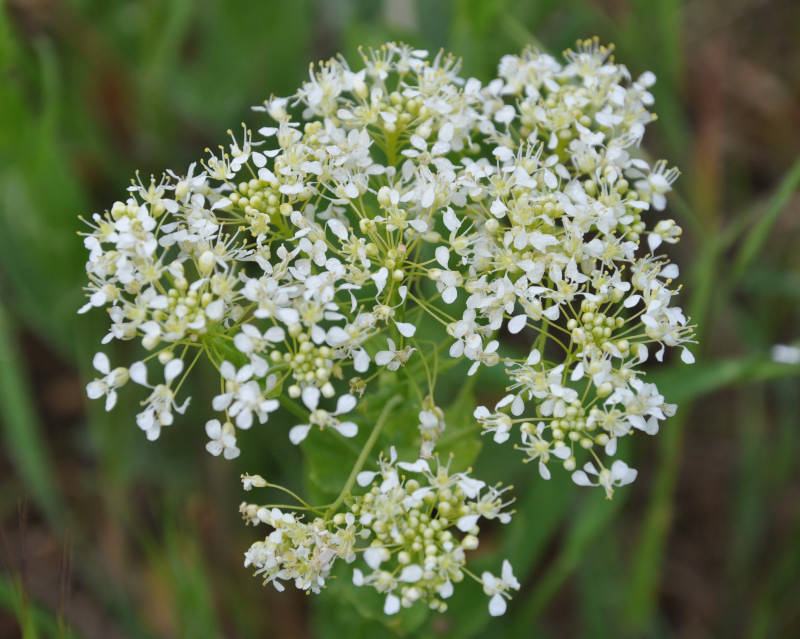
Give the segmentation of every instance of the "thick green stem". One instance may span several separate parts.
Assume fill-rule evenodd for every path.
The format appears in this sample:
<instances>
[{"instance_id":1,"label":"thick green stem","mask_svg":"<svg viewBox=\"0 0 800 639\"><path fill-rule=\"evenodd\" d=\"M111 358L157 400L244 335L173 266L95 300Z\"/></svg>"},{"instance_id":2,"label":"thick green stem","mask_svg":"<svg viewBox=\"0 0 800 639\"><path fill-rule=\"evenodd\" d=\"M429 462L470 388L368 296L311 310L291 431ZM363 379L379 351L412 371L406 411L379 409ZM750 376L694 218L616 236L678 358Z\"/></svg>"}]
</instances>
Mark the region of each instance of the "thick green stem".
<instances>
[{"instance_id":1,"label":"thick green stem","mask_svg":"<svg viewBox=\"0 0 800 639\"><path fill-rule=\"evenodd\" d=\"M391 412L403 399L401 396L394 396L387 402L382 411L349 476L345 485L335 501L328 508L326 514L326 519L333 515L338 508L343 502L356 480L357 476L363 467L374 445L378 438L384 424Z\"/></svg>"}]
</instances>

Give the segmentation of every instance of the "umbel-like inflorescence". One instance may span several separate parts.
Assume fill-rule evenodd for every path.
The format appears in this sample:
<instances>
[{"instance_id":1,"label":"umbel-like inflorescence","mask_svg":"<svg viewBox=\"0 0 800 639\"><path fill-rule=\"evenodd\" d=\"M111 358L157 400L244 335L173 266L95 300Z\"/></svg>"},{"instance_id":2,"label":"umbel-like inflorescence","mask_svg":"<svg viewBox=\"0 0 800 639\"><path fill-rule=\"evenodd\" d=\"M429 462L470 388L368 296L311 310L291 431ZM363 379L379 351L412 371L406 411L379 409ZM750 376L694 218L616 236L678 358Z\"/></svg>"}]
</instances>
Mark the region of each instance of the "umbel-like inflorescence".
<instances>
[{"instance_id":1,"label":"umbel-like inflorescence","mask_svg":"<svg viewBox=\"0 0 800 639\"><path fill-rule=\"evenodd\" d=\"M182 382L201 357L220 371L220 392L211 400L207 451L230 459L239 455L239 433L281 411L269 427L296 445L326 429L351 439L364 427L370 433L338 500L317 508L297 498L296 510L243 503L244 519L273 529L246 553L246 564L279 590L287 580L304 590L319 592L337 559L354 564L353 582L384 594L387 615L420 601L442 611L455 585L468 575L483 585L492 615L503 614L510 591L520 588L507 561L498 576L473 574L465 567L469 552L478 546L479 520L512 518L503 488L489 486L465 472L451 472L435 451L447 424L436 388L438 355L468 362L452 375L476 376L481 366L502 369L506 387L493 405L474 408L475 422L498 444L509 442L548 480L553 463L563 465L577 484L600 486L608 496L637 476L623 460L612 461L619 439L638 430L652 435L675 410L640 370L652 354L661 362L666 347L680 346L682 360L691 363L692 328L673 300L677 270L657 249L680 238L681 228L657 216L679 172L661 160L652 165L636 155L646 125L652 121L651 72L635 78L594 40L564 54L564 62L532 50L502 58L497 77L486 84L459 76L459 60L392 43L365 53L356 68L340 57L315 67L294 97L268 99L258 110L269 121L255 131L248 128L185 172L130 186L127 198L88 221L88 302L81 310L106 306L112 323L104 340L139 340L149 355L127 367L112 368L107 355L98 352L93 363L101 376L87 385L88 394L114 408L118 389L130 381L148 390L136 422L151 440L187 406ZM417 406L419 422L393 425L416 433L420 457L398 461L394 447L376 458L371 451L399 402ZM414 392L386 400L379 418L366 422L367 408L392 376ZM245 476L245 487L273 486L259 476Z\"/></svg>"}]
</instances>

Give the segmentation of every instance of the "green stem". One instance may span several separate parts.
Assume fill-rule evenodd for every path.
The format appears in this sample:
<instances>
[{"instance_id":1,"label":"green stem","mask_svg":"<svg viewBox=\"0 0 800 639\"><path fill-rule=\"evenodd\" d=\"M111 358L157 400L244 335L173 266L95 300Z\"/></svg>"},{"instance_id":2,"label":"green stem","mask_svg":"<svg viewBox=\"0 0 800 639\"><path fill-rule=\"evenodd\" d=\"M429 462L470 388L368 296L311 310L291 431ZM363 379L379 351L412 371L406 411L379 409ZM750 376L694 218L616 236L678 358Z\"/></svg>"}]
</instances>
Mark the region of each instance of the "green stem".
<instances>
[{"instance_id":1,"label":"green stem","mask_svg":"<svg viewBox=\"0 0 800 639\"><path fill-rule=\"evenodd\" d=\"M382 411L350 474L344 487L336 499L328 508L326 514L326 519L333 515L338 508L343 502L356 480L357 476L363 467L380 433L384 424L391 412L403 399L401 396L394 396L387 402Z\"/></svg>"},{"instance_id":2,"label":"green stem","mask_svg":"<svg viewBox=\"0 0 800 639\"><path fill-rule=\"evenodd\" d=\"M298 501L302 505L304 509L319 512L319 510L311 506L305 501L301 498L295 493L289 489L279 485L266 482L266 488L273 488L283 492L289 495ZM297 506L289 506L295 508Z\"/></svg>"}]
</instances>

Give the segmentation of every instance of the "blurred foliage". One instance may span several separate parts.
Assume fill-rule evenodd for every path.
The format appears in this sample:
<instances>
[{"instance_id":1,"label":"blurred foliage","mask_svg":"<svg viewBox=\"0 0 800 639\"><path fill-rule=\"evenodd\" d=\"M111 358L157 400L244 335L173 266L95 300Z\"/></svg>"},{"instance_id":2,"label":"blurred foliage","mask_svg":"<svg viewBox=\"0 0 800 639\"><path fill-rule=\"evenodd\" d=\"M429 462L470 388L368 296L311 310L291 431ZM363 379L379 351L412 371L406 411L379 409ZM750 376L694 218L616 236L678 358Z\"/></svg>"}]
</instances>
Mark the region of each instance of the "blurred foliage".
<instances>
[{"instance_id":1,"label":"blurred foliage","mask_svg":"<svg viewBox=\"0 0 800 639\"><path fill-rule=\"evenodd\" d=\"M0 409L4 455L0 460L3 573L0 577L0 637L373 637L404 633L422 637L534 636L539 637L787 637L800 635L800 508L798 367L770 361L770 346L800 340L800 216L798 210L800 127L800 5L790 0L695 0L689 4L671 0L393 0L195 1L5 0L0 15ZM254 538L235 512L238 473L268 469L290 487L316 480L301 476L298 451L286 442L226 464L204 454L200 415L190 412L154 446L134 427L124 395L112 415L82 404L83 382L100 334L99 318L76 318L84 275L79 219L120 199L134 171L181 170L243 120L255 121L248 108L272 94L289 94L305 76L308 62L397 38L434 51L442 47L462 57L466 73L486 79L501 55L532 45L557 53L592 34L616 44L618 58L636 74L652 69L660 79L654 90L660 121L648 129L645 146L683 169L670 209L687 231L673 258L684 267L685 300L699 329L699 363L658 373L661 391L681 408L659 436L637 446L640 479L611 502L584 493L562 477L545 484L507 449L487 445L475 463L489 477L516 484L516 525L496 532L493 547L512 559L523 587L504 618L490 621L480 589L459 589L446 616L415 610L388 621L340 579L317 599L263 589L241 567L241 553Z\"/></svg>"}]
</instances>

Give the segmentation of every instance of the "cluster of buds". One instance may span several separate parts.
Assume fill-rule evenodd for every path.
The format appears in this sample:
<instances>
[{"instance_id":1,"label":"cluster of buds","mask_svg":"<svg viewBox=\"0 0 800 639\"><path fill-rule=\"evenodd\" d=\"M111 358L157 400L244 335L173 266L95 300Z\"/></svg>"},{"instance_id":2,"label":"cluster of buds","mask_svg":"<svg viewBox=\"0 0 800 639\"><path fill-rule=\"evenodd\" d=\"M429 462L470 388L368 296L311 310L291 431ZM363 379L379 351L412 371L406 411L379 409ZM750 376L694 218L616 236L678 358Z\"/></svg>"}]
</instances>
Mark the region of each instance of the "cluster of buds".
<instances>
[{"instance_id":1,"label":"cluster of buds","mask_svg":"<svg viewBox=\"0 0 800 639\"><path fill-rule=\"evenodd\" d=\"M680 347L682 360L691 363L692 328L675 301L678 269L655 250L680 238L681 230L672 220L647 220L650 210L662 210L678 170L635 156L646 125L652 121L651 72L635 78L593 39L566 53L564 62L533 50L501 59L497 76L487 84L459 75L459 60L392 43L363 54L359 69L338 57L316 67L294 96L270 99L255 109L272 120L254 132L249 129L182 175L172 173L130 186L127 199L88 220L88 302L80 311L106 306L111 322L105 340L138 340L149 355L129 366L113 368L102 352L93 361L101 376L89 384L88 393L114 407L118 389L130 380L151 390L135 422L154 440L189 400L177 396L198 359L207 358L220 374L220 391L210 402L217 414L206 423L210 453L232 459L240 453L238 435L286 407L274 424L296 445L324 428L350 439L359 433L358 400L393 374L411 379L416 391L404 400L417 403L420 458L431 459L446 423L435 389L439 354L468 362L467 376L502 364L507 386L493 407L477 406L473 416L496 443L512 442L549 479L549 462L557 458L577 484L600 486L608 496L637 475L623 460L613 460L619 439L638 430L652 435L675 409L640 372L651 353L661 362L667 347ZM356 581L387 593L387 613L419 599L440 610L475 536L470 518L499 516L499 493L464 475L430 471L426 462L402 462L429 481L398 480L393 460L380 462L384 481L353 501L346 519L303 521L267 507L251 518L271 525L276 532L248 552L248 561L271 580L293 577L300 588L317 590L337 556L351 561L350 527L356 525L374 544L363 553L372 572L356 571ZM504 597L516 581L505 565L501 576L482 580L495 612L505 608ZM292 557L315 557L306 573ZM423 346L416 332L422 326L435 347ZM148 384L156 368L164 383Z\"/></svg>"}]
</instances>

